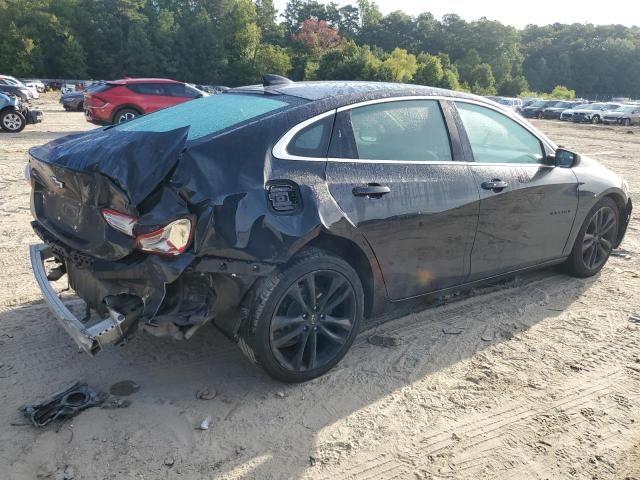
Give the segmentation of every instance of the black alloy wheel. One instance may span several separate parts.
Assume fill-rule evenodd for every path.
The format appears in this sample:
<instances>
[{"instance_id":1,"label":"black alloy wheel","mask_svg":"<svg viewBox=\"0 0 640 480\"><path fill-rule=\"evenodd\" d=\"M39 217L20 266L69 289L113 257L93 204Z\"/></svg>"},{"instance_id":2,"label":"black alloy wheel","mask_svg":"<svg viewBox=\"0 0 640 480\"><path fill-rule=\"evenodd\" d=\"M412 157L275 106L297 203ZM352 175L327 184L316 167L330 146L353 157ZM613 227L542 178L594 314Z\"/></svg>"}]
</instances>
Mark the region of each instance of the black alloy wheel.
<instances>
[{"instance_id":1,"label":"black alloy wheel","mask_svg":"<svg viewBox=\"0 0 640 480\"><path fill-rule=\"evenodd\" d=\"M243 302L241 310L242 323L238 342L241 350L249 359L261 365L271 377L286 382L302 382L318 377L333 368L346 354L357 335L364 310L364 294L360 277L347 261L327 251L309 248L290 261L287 265L258 280Z\"/></svg>"},{"instance_id":2,"label":"black alloy wheel","mask_svg":"<svg viewBox=\"0 0 640 480\"><path fill-rule=\"evenodd\" d=\"M354 289L345 276L336 271L326 270L317 270L306 275L291 285L282 297L270 321L270 345L273 355L285 369L298 372L305 372L321 368L332 361L349 339L354 328L357 311Z\"/></svg>"},{"instance_id":3,"label":"black alloy wheel","mask_svg":"<svg viewBox=\"0 0 640 480\"><path fill-rule=\"evenodd\" d=\"M605 263L610 254L617 235L617 218L615 212L608 206L602 206L592 217L583 237L582 248L582 255L584 263L589 269L597 269Z\"/></svg>"},{"instance_id":4,"label":"black alloy wheel","mask_svg":"<svg viewBox=\"0 0 640 480\"><path fill-rule=\"evenodd\" d=\"M578 277L589 277L598 273L605 265L616 243L619 227L619 211L617 205L611 198L605 197L593 207L586 219L577 237L571 254L567 261L568 272Z\"/></svg>"}]
</instances>

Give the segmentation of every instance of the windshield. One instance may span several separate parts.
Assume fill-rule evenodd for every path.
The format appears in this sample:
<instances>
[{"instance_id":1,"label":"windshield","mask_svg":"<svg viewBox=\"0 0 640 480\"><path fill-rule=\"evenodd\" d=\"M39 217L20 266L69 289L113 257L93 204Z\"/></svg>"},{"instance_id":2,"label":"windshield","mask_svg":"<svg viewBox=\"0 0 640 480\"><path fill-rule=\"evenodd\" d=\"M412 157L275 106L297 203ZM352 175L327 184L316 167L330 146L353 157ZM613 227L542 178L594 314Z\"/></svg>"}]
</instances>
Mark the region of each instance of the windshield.
<instances>
[{"instance_id":1,"label":"windshield","mask_svg":"<svg viewBox=\"0 0 640 480\"><path fill-rule=\"evenodd\" d=\"M512 106L513 104L513 100L504 98L498 98L500 99L496 99L496 102L503 105Z\"/></svg>"},{"instance_id":2,"label":"windshield","mask_svg":"<svg viewBox=\"0 0 640 480\"><path fill-rule=\"evenodd\" d=\"M291 103L281 98L276 99L255 95L233 94L221 94L197 99L155 112L138 118L115 127L116 130L127 131L152 132L165 132L189 126L188 140L194 140L226 129L275 111L288 107Z\"/></svg>"}]
</instances>

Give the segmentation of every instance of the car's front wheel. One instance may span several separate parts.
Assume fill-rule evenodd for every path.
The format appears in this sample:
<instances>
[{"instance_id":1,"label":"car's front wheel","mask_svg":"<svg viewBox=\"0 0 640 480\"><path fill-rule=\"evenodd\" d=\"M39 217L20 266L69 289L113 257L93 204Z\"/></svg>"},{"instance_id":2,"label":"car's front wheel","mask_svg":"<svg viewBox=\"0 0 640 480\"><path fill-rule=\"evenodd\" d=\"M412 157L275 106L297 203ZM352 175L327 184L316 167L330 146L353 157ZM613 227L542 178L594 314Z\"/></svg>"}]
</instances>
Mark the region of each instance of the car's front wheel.
<instances>
[{"instance_id":1,"label":"car's front wheel","mask_svg":"<svg viewBox=\"0 0 640 480\"><path fill-rule=\"evenodd\" d=\"M284 382L303 382L322 375L335 366L345 355L356 337L363 314L364 295L360 279L354 269L343 259L321 250L309 249L293 260L288 266L260 280L255 286L243 305L243 326L241 330L240 347L247 357L261 365L273 377Z\"/></svg>"},{"instance_id":2,"label":"car's front wheel","mask_svg":"<svg viewBox=\"0 0 640 480\"><path fill-rule=\"evenodd\" d=\"M600 116L596 115L594 115L591 120L591 123L594 124L599 124L601 121Z\"/></svg>"},{"instance_id":3,"label":"car's front wheel","mask_svg":"<svg viewBox=\"0 0 640 480\"><path fill-rule=\"evenodd\" d=\"M617 205L612 199L605 197L593 207L586 219L577 237L571 254L567 261L568 270L572 275L583 278L595 275L604 267L610 255L618 235L619 217L619 211Z\"/></svg>"},{"instance_id":4,"label":"car's front wheel","mask_svg":"<svg viewBox=\"0 0 640 480\"><path fill-rule=\"evenodd\" d=\"M4 130L11 133L16 133L21 132L25 128L26 124L26 120L24 116L19 112L11 110L6 110L0 114L0 127Z\"/></svg>"},{"instance_id":5,"label":"car's front wheel","mask_svg":"<svg viewBox=\"0 0 640 480\"><path fill-rule=\"evenodd\" d=\"M623 125L628 127L629 126L631 125L631 119L627 118L625 118L622 123L623 123Z\"/></svg>"}]
</instances>

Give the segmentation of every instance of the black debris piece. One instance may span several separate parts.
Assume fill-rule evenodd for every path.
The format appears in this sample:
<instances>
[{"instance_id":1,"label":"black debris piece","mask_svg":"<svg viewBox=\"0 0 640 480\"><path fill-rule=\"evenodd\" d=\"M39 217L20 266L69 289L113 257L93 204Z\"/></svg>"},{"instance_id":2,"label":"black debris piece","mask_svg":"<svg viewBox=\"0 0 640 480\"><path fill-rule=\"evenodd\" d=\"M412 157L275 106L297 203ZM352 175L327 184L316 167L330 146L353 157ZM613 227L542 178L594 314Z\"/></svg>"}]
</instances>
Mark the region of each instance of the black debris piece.
<instances>
[{"instance_id":1,"label":"black debris piece","mask_svg":"<svg viewBox=\"0 0 640 480\"><path fill-rule=\"evenodd\" d=\"M58 418L66 418L75 416L84 409L99 405L105 401L107 397L106 393L94 390L85 383L77 382L65 390L55 394L44 400L22 406L19 410L29 419L34 426L39 428L47 425Z\"/></svg>"}]
</instances>

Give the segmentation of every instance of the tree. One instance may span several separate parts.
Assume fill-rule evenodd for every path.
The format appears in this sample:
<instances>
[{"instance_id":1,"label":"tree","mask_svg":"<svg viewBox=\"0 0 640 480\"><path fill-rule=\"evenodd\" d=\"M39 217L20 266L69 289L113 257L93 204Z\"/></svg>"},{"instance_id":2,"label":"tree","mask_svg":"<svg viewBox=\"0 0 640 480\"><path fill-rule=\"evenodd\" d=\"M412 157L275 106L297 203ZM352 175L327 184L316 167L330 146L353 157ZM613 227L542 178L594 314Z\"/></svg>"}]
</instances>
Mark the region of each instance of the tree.
<instances>
[{"instance_id":1,"label":"tree","mask_svg":"<svg viewBox=\"0 0 640 480\"><path fill-rule=\"evenodd\" d=\"M558 85L551 91L551 97L554 98L568 100L576 98L576 92L564 86Z\"/></svg>"},{"instance_id":2,"label":"tree","mask_svg":"<svg viewBox=\"0 0 640 480\"><path fill-rule=\"evenodd\" d=\"M482 95L496 95L495 81L490 64L482 63L474 67L468 79L469 80L469 84L473 92Z\"/></svg>"},{"instance_id":3,"label":"tree","mask_svg":"<svg viewBox=\"0 0 640 480\"><path fill-rule=\"evenodd\" d=\"M529 87L527 80L521 75L514 77L510 77L505 80L499 85L498 90L498 94L509 97L515 97L520 95L524 91L528 89Z\"/></svg>"},{"instance_id":4,"label":"tree","mask_svg":"<svg viewBox=\"0 0 640 480\"><path fill-rule=\"evenodd\" d=\"M441 84L444 76L444 70L440 58L426 53L422 53L417 57L418 67L415 75L413 79L414 83L424 85L437 86Z\"/></svg>"},{"instance_id":5,"label":"tree","mask_svg":"<svg viewBox=\"0 0 640 480\"><path fill-rule=\"evenodd\" d=\"M291 58L287 50L281 47L267 44L263 44L258 47L254 60L253 65L256 76L267 73L277 74L287 76L292 69L292 65Z\"/></svg>"},{"instance_id":6,"label":"tree","mask_svg":"<svg viewBox=\"0 0 640 480\"><path fill-rule=\"evenodd\" d=\"M292 36L292 40L302 51L316 55L328 49L334 48L340 45L343 41L337 30L331 27L327 21L314 19L307 19L302 24L298 32Z\"/></svg>"},{"instance_id":7,"label":"tree","mask_svg":"<svg viewBox=\"0 0 640 480\"><path fill-rule=\"evenodd\" d=\"M396 82L410 82L418 69L416 56L407 52L407 50L396 48L391 53L386 60L383 61L380 70L379 78L382 80Z\"/></svg>"}]
</instances>

